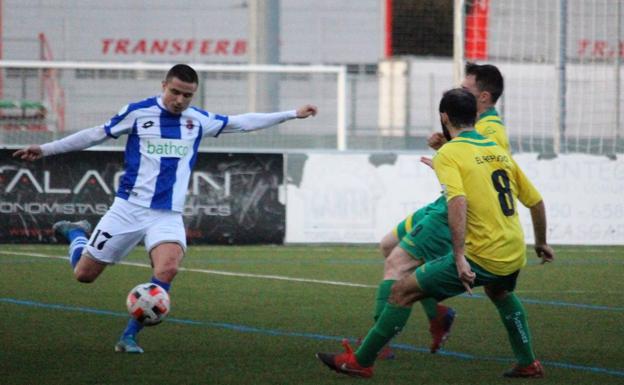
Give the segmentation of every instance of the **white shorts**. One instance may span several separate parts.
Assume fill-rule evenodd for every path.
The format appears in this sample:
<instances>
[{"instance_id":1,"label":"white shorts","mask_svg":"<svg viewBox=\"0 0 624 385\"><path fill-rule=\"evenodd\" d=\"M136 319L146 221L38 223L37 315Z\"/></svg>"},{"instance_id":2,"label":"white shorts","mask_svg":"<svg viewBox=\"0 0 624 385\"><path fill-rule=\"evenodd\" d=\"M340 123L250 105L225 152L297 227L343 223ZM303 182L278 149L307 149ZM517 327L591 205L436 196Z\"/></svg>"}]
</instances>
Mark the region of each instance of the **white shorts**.
<instances>
[{"instance_id":1,"label":"white shorts","mask_svg":"<svg viewBox=\"0 0 624 385\"><path fill-rule=\"evenodd\" d=\"M114 264L123 260L137 244L143 240L148 253L159 244L172 242L178 243L186 253L186 235L181 213L167 210L157 210L140 206L120 198L116 198L107 212L101 219L91 234L86 250L96 261L106 264Z\"/></svg>"}]
</instances>

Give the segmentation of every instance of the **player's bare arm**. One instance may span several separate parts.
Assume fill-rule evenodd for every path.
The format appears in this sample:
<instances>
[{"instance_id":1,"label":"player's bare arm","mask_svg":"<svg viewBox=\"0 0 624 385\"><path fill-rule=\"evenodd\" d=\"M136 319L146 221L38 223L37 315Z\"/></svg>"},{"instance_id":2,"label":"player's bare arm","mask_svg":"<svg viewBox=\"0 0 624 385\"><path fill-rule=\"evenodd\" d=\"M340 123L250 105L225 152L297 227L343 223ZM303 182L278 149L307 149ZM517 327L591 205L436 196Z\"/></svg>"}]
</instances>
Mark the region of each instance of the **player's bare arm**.
<instances>
[{"instance_id":1,"label":"player's bare arm","mask_svg":"<svg viewBox=\"0 0 624 385\"><path fill-rule=\"evenodd\" d=\"M466 259L464 252L467 204L465 196L457 196L448 201L448 216L453 246L453 252L459 278L469 294L472 294L471 285L473 285L476 275L472 270Z\"/></svg>"},{"instance_id":2,"label":"player's bare arm","mask_svg":"<svg viewBox=\"0 0 624 385\"><path fill-rule=\"evenodd\" d=\"M549 262L552 262L555 256L554 250L547 244L546 237L546 227L547 229L546 221L545 206L542 200L540 202L529 208L530 209L534 232L535 241L535 245L534 247L538 257L542 259L542 264Z\"/></svg>"}]
</instances>

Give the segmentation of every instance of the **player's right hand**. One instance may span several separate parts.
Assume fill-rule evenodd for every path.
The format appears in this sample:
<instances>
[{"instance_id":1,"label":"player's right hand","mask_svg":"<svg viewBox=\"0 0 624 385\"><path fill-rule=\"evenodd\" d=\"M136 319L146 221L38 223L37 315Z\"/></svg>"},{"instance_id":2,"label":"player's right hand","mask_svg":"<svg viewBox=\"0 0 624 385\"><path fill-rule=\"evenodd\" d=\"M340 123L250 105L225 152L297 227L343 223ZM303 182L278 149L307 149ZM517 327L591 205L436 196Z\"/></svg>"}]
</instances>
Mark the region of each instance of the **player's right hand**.
<instances>
[{"instance_id":1,"label":"player's right hand","mask_svg":"<svg viewBox=\"0 0 624 385\"><path fill-rule=\"evenodd\" d=\"M551 262L554 260L555 256L554 250L548 245L546 244L542 244L544 245L535 245L535 250L536 252L538 257L542 259L541 264L543 264Z\"/></svg>"},{"instance_id":2,"label":"player's right hand","mask_svg":"<svg viewBox=\"0 0 624 385\"><path fill-rule=\"evenodd\" d=\"M318 111L318 107L314 105L308 104L302 106L297 109L296 114L297 118L301 119L316 115Z\"/></svg>"},{"instance_id":3,"label":"player's right hand","mask_svg":"<svg viewBox=\"0 0 624 385\"><path fill-rule=\"evenodd\" d=\"M41 147L38 145L32 145L26 148L18 150L13 153L13 157L23 159L21 160L33 161L37 160L43 157L43 153Z\"/></svg>"},{"instance_id":4,"label":"player's right hand","mask_svg":"<svg viewBox=\"0 0 624 385\"><path fill-rule=\"evenodd\" d=\"M428 139L428 146L437 151L443 145L447 142L447 141L443 134L439 132L433 132Z\"/></svg>"}]
</instances>

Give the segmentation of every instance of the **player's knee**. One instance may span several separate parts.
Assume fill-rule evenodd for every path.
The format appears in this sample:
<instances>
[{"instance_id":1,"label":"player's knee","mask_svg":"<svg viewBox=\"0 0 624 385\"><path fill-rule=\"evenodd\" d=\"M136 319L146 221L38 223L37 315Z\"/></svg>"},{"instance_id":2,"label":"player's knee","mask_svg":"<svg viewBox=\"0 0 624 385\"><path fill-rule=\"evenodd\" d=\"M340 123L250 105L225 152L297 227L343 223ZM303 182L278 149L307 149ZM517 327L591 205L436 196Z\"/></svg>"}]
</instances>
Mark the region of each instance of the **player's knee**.
<instances>
[{"instance_id":1,"label":"player's knee","mask_svg":"<svg viewBox=\"0 0 624 385\"><path fill-rule=\"evenodd\" d=\"M422 296L418 286L413 279L407 278L409 279L402 279L398 281L392 286L390 298L390 302L396 305L404 307L408 307L418 300L422 298Z\"/></svg>"},{"instance_id":2,"label":"player's knee","mask_svg":"<svg viewBox=\"0 0 624 385\"><path fill-rule=\"evenodd\" d=\"M392 233L383 237L379 245L379 247L380 251L384 258L386 258L390 255L392 251L397 245L398 244L393 234Z\"/></svg>"},{"instance_id":3,"label":"player's knee","mask_svg":"<svg viewBox=\"0 0 624 385\"><path fill-rule=\"evenodd\" d=\"M379 247L380 251L384 258L387 258L392 250L392 248L391 248L382 240L379 245Z\"/></svg>"},{"instance_id":4,"label":"player's knee","mask_svg":"<svg viewBox=\"0 0 624 385\"><path fill-rule=\"evenodd\" d=\"M490 287L486 285L484 288L484 291L491 301L496 302L500 301L506 298L509 294L508 290L498 288Z\"/></svg>"},{"instance_id":5,"label":"player's knee","mask_svg":"<svg viewBox=\"0 0 624 385\"><path fill-rule=\"evenodd\" d=\"M75 275L76 280L82 283L90 283L94 282L97 277L97 276L93 274L90 272L78 269L77 268L74 272L74 277Z\"/></svg>"}]
</instances>

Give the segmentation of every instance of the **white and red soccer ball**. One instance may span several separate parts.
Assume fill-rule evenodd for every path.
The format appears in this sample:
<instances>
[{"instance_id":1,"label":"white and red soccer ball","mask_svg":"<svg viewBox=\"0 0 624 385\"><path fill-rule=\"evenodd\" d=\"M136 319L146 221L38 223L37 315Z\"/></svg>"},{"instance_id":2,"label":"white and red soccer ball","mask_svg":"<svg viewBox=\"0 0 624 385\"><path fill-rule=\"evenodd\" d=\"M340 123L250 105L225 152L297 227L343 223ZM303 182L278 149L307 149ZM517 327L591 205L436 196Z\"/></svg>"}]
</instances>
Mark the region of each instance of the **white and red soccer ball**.
<instances>
[{"instance_id":1,"label":"white and red soccer ball","mask_svg":"<svg viewBox=\"0 0 624 385\"><path fill-rule=\"evenodd\" d=\"M126 302L128 311L131 316L145 326L151 326L159 324L166 317L170 310L170 299L168 293L160 286L154 283L144 283L138 285L131 290L128 294Z\"/></svg>"}]
</instances>

